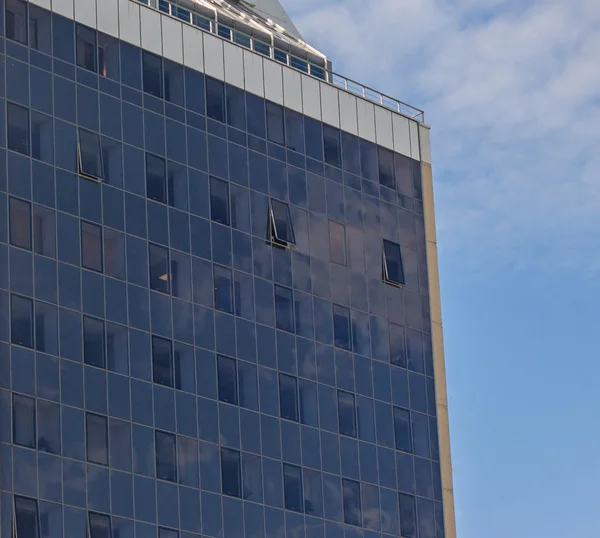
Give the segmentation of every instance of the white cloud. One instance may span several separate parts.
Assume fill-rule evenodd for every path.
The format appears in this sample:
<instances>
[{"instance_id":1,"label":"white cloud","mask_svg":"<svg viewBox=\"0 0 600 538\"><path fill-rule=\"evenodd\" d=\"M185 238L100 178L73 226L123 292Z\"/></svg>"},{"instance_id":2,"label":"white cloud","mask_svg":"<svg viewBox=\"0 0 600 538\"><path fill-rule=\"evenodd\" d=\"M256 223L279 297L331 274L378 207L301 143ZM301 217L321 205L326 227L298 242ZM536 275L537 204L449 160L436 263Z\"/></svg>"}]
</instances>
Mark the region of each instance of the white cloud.
<instances>
[{"instance_id":1,"label":"white cloud","mask_svg":"<svg viewBox=\"0 0 600 538\"><path fill-rule=\"evenodd\" d=\"M432 131L440 244L445 253L459 253L471 267L483 267L492 261L495 265L535 268L551 265L582 267L595 270L600 267L600 254L589 254L600 234L600 81L600 4L591 0L551 0L527 3L515 0L340 0L336 1L284 0L284 4L305 38L330 56L337 71L425 109Z\"/></svg>"}]
</instances>

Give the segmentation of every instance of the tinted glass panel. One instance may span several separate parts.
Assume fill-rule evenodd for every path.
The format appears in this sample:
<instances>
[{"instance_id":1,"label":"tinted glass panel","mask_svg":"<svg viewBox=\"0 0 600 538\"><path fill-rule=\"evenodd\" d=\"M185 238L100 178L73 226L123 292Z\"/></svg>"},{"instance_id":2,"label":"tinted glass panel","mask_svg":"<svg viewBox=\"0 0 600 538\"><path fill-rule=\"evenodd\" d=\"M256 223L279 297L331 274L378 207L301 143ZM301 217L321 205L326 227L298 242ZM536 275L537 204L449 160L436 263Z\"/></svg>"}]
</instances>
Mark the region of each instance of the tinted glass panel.
<instances>
[{"instance_id":1,"label":"tinted glass panel","mask_svg":"<svg viewBox=\"0 0 600 538\"><path fill-rule=\"evenodd\" d=\"M211 219L222 224L229 225L229 190L228 183L213 177L211 177L210 186L210 197Z\"/></svg>"},{"instance_id":2,"label":"tinted glass panel","mask_svg":"<svg viewBox=\"0 0 600 538\"><path fill-rule=\"evenodd\" d=\"M30 46L34 49L44 53L51 54L52 47L51 28L51 14L46 10L30 4L29 7L29 20L30 42Z\"/></svg>"},{"instance_id":3,"label":"tinted glass panel","mask_svg":"<svg viewBox=\"0 0 600 538\"><path fill-rule=\"evenodd\" d=\"M55 256L56 235L55 226L54 211L38 205L34 205L33 210L33 234L34 250L36 253L51 257Z\"/></svg>"},{"instance_id":4,"label":"tinted glass panel","mask_svg":"<svg viewBox=\"0 0 600 538\"><path fill-rule=\"evenodd\" d=\"M86 363L103 369L105 366L105 352L104 341L105 337L103 321L88 317L84 317L84 359Z\"/></svg>"},{"instance_id":5,"label":"tinted glass panel","mask_svg":"<svg viewBox=\"0 0 600 538\"><path fill-rule=\"evenodd\" d=\"M271 199L272 219L273 239L280 242L288 244L295 244L295 238L290 211L288 204L277 200Z\"/></svg>"},{"instance_id":6,"label":"tinted glass panel","mask_svg":"<svg viewBox=\"0 0 600 538\"><path fill-rule=\"evenodd\" d=\"M384 271L385 279L390 282L403 285L405 281L401 253L399 245L388 240L384 240Z\"/></svg>"},{"instance_id":7,"label":"tinted glass panel","mask_svg":"<svg viewBox=\"0 0 600 538\"><path fill-rule=\"evenodd\" d=\"M31 205L27 202L17 199L11 198L9 203L10 221L10 241L12 245L31 250Z\"/></svg>"},{"instance_id":8,"label":"tinted glass panel","mask_svg":"<svg viewBox=\"0 0 600 538\"><path fill-rule=\"evenodd\" d=\"M392 151L380 147L378 148L379 166L379 178L380 184L390 188L395 189L394 166L394 155Z\"/></svg>"},{"instance_id":9,"label":"tinted glass panel","mask_svg":"<svg viewBox=\"0 0 600 538\"><path fill-rule=\"evenodd\" d=\"M222 448L221 451L221 464L222 486L222 493L224 494L236 497L241 497L241 478L240 453L233 450Z\"/></svg>"},{"instance_id":10,"label":"tinted glass panel","mask_svg":"<svg viewBox=\"0 0 600 538\"><path fill-rule=\"evenodd\" d=\"M13 394L13 440L14 444L24 446L31 448L35 448L36 433L35 414L35 402L33 398Z\"/></svg>"},{"instance_id":11,"label":"tinted glass panel","mask_svg":"<svg viewBox=\"0 0 600 538\"><path fill-rule=\"evenodd\" d=\"M81 174L98 179L104 178L103 169L103 160L99 135L83 129L79 129L79 165Z\"/></svg>"},{"instance_id":12,"label":"tinted glass panel","mask_svg":"<svg viewBox=\"0 0 600 538\"><path fill-rule=\"evenodd\" d=\"M77 41L77 48L76 52L77 58L77 65L86 69L96 72L97 70L96 37L96 33L91 29L77 24L77 33L76 37Z\"/></svg>"},{"instance_id":13,"label":"tinted glass panel","mask_svg":"<svg viewBox=\"0 0 600 538\"><path fill-rule=\"evenodd\" d=\"M395 445L398 450L402 450L408 452L412 452L412 439L410 421L410 413L408 410L399 408L394 408Z\"/></svg>"},{"instance_id":14,"label":"tinted glass panel","mask_svg":"<svg viewBox=\"0 0 600 538\"><path fill-rule=\"evenodd\" d=\"M287 109L285 109L285 117L286 123L285 127L286 145L289 149L296 151L300 153L304 153L304 127L302 115L297 112Z\"/></svg>"},{"instance_id":15,"label":"tinted glass panel","mask_svg":"<svg viewBox=\"0 0 600 538\"><path fill-rule=\"evenodd\" d=\"M39 533L38 516L37 501L22 497L15 496L14 500L15 506L15 522L16 538L39 538Z\"/></svg>"},{"instance_id":16,"label":"tinted glass panel","mask_svg":"<svg viewBox=\"0 0 600 538\"><path fill-rule=\"evenodd\" d=\"M232 277L231 269L214 265L214 293L215 307L220 310L231 313L233 312L233 300Z\"/></svg>"},{"instance_id":17,"label":"tinted glass panel","mask_svg":"<svg viewBox=\"0 0 600 538\"><path fill-rule=\"evenodd\" d=\"M392 324L391 323L389 326L390 350L390 359L391 363L403 368L407 368L407 357L405 343L405 331L403 327Z\"/></svg>"},{"instance_id":18,"label":"tinted glass panel","mask_svg":"<svg viewBox=\"0 0 600 538\"><path fill-rule=\"evenodd\" d=\"M102 231L101 227L87 222L81 221L81 243L82 265L84 267L95 271L102 272L103 268L102 241Z\"/></svg>"},{"instance_id":19,"label":"tinted glass panel","mask_svg":"<svg viewBox=\"0 0 600 538\"><path fill-rule=\"evenodd\" d=\"M279 374L280 410L281 417L289 420L298 421L298 406L297 383L296 378L283 374Z\"/></svg>"},{"instance_id":20,"label":"tinted glass panel","mask_svg":"<svg viewBox=\"0 0 600 538\"><path fill-rule=\"evenodd\" d=\"M6 37L21 43L27 44L28 35L27 34L27 4L19 0L6 0Z\"/></svg>"},{"instance_id":21,"label":"tinted glass panel","mask_svg":"<svg viewBox=\"0 0 600 538\"><path fill-rule=\"evenodd\" d=\"M145 51L143 53L143 83L144 91L161 99L163 95L163 90L162 86L163 82L162 71L162 60L160 57Z\"/></svg>"},{"instance_id":22,"label":"tinted glass panel","mask_svg":"<svg viewBox=\"0 0 600 538\"><path fill-rule=\"evenodd\" d=\"M339 430L340 434L356 437L356 416L354 395L346 392L338 391L338 402L339 424Z\"/></svg>"},{"instance_id":23,"label":"tinted glass panel","mask_svg":"<svg viewBox=\"0 0 600 538\"><path fill-rule=\"evenodd\" d=\"M111 526L110 517L106 515L98 514L94 513L90 513L89 518L90 538L111 538Z\"/></svg>"},{"instance_id":24,"label":"tinted glass panel","mask_svg":"<svg viewBox=\"0 0 600 538\"><path fill-rule=\"evenodd\" d=\"M29 110L11 103L7 103L7 119L8 149L27 155L29 155Z\"/></svg>"},{"instance_id":25,"label":"tinted glass panel","mask_svg":"<svg viewBox=\"0 0 600 538\"><path fill-rule=\"evenodd\" d=\"M416 538L417 534L416 525L416 514L415 499L413 496L404 494L399 494L400 520L400 533L403 538Z\"/></svg>"},{"instance_id":26,"label":"tinted glass panel","mask_svg":"<svg viewBox=\"0 0 600 538\"><path fill-rule=\"evenodd\" d=\"M345 226L333 221L329 221L330 257L331 261L344 265L346 265L346 247Z\"/></svg>"},{"instance_id":27,"label":"tinted glass panel","mask_svg":"<svg viewBox=\"0 0 600 538\"><path fill-rule=\"evenodd\" d=\"M172 345L170 341L156 337L152 337L153 378L154 382L160 384L173 387Z\"/></svg>"},{"instance_id":28,"label":"tinted glass panel","mask_svg":"<svg viewBox=\"0 0 600 538\"><path fill-rule=\"evenodd\" d=\"M86 416L86 431L87 457L88 461L105 465L108 465L108 447L107 424L106 417L87 413Z\"/></svg>"},{"instance_id":29,"label":"tinted glass panel","mask_svg":"<svg viewBox=\"0 0 600 538\"><path fill-rule=\"evenodd\" d=\"M350 317L348 309L337 305L334 305L333 309L335 345L347 349L351 349L350 326Z\"/></svg>"},{"instance_id":30,"label":"tinted glass panel","mask_svg":"<svg viewBox=\"0 0 600 538\"><path fill-rule=\"evenodd\" d=\"M31 348L33 347L33 305L32 300L13 295L11 297L11 339L12 343Z\"/></svg>"},{"instance_id":31,"label":"tinted glass panel","mask_svg":"<svg viewBox=\"0 0 600 538\"><path fill-rule=\"evenodd\" d=\"M156 468L157 478L170 481L176 481L176 471L177 467L176 462L176 447L175 436L165 433L156 431Z\"/></svg>"},{"instance_id":32,"label":"tinted glass panel","mask_svg":"<svg viewBox=\"0 0 600 538\"><path fill-rule=\"evenodd\" d=\"M361 501L360 494L360 483L349 480L342 480L343 494L344 523L358 526L362 525Z\"/></svg>"},{"instance_id":33,"label":"tinted glass panel","mask_svg":"<svg viewBox=\"0 0 600 538\"><path fill-rule=\"evenodd\" d=\"M290 289L279 286L275 286L276 324L277 328L291 332L293 332L294 325L293 312L294 312L293 305L292 290Z\"/></svg>"},{"instance_id":34,"label":"tinted glass panel","mask_svg":"<svg viewBox=\"0 0 600 538\"><path fill-rule=\"evenodd\" d=\"M237 391L237 386L236 363L234 359L218 356L218 384L219 400L233 404L238 404Z\"/></svg>"},{"instance_id":35,"label":"tinted glass panel","mask_svg":"<svg viewBox=\"0 0 600 538\"><path fill-rule=\"evenodd\" d=\"M289 465L283 465L284 477L284 485L285 507L286 509L300 512L304 512L304 507L302 489L302 479L301 468Z\"/></svg>"},{"instance_id":36,"label":"tinted glass panel","mask_svg":"<svg viewBox=\"0 0 600 538\"><path fill-rule=\"evenodd\" d=\"M224 83L210 77L206 77L206 94L207 116L221 122L225 122L225 106Z\"/></svg>"},{"instance_id":37,"label":"tinted glass panel","mask_svg":"<svg viewBox=\"0 0 600 538\"><path fill-rule=\"evenodd\" d=\"M269 140L277 144L283 145L285 144L284 123L283 107L267 101L266 107L267 119L267 135Z\"/></svg>"},{"instance_id":38,"label":"tinted glass panel","mask_svg":"<svg viewBox=\"0 0 600 538\"><path fill-rule=\"evenodd\" d=\"M180 106L184 106L184 81L183 66L165 59L164 60L164 96L166 100Z\"/></svg>"},{"instance_id":39,"label":"tinted glass panel","mask_svg":"<svg viewBox=\"0 0 600 538\"><path fill-rule=\"evenodd\" d=\"M146 173L147 195L148 198L164 203L167 203L166 188L166 164L164 159L151 154L146 154Z\"/></svg>"},{"instance_id":40,"label":"tinted glass panel","mask_svg":"<svg viewBox=\"0 0 600 538\"><path fill-rule=\"evenodd\" d=\"M152 244L149 244L150 289L165 293L169 293L170 287L170 276L168 258L168 249Z\"/></svg>"},{"instance_id":41,"label":"tinted glass panel","mask_svg":"<svg viewBox=\"0 0 600 538\"><path fill-rule=\"evenodd\" d=\"M341 168L341 155L340 132L339 130L324 124L323 129L324 150L325 162L328 164Z\"/></svg>"}]
</instances>

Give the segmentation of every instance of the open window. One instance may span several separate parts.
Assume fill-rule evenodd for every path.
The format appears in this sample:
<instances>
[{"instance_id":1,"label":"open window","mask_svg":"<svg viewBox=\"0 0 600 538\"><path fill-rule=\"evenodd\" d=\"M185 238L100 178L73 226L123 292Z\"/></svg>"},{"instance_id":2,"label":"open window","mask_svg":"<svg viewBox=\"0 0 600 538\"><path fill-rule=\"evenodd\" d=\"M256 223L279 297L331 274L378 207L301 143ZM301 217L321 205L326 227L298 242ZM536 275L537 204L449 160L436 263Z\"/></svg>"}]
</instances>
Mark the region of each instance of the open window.
<instances>
[{"instance_id":1,"label":"open window","mask_svg":"<svg viewBox=\"0 0 600 538\"><path fill-rule=\"evenodd\" d=\"M270 203L269 220L269 238L272 244L284 248L288 248L296 243L292 222L290 210L288 204L277 200L271 199Z\"/></svg>"},{"instance_id":2,"label":"open window","mask_svg":"<svg viewBox=\"0 0 600 538\"><path fill-rule=\"evenodd\" d=\"M15 538L39 538L40 535L37 500L19 496L14 496L14 506L15 514L13 531Z\"/></svg>"},{"instance_id":3,"label":"open window","mask_svg":"<svg viewBox=\"0 0 600 538\"><path fill-rule=\"evenodd\" d=\"M111 531L111 520L109 515L95 513L89 512L88 530L88 534L89 538L110 538L112 534Z\"/></svg>"},{"instance_id":4,"label":"open window","mask_svg":"<svg viewBox=\"0 0 600 538\"><path fill-rule=\"evenodd\" d=\"M78 158L79 162L79 173L87 178L97 181L101 181L104 177L103 168L103 161L99 135L81 128L79 130Z\"/></svg>"},{"instance_id":5,"label":"open window","mask_svg":"<svg viewBox=\"0 0 600 538\"><path fill-rule=\"evenodd\" d=\"M383 278L385 282L397 286L403 286L405 282L400 246L396 243L387 240L383 240Z\"/></svg>"}]
</instances>

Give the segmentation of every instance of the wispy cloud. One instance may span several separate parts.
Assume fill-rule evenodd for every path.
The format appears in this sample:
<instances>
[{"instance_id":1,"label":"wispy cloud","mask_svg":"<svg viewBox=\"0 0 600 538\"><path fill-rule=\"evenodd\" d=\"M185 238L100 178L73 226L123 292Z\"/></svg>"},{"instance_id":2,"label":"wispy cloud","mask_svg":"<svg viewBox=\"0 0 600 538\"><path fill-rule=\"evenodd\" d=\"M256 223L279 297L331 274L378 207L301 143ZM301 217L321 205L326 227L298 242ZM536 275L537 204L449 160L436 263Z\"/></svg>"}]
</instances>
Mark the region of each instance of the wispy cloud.
<instances>
[{"instance_id":1,"label":"wispy cloud","mask_svg":"<svg viewBox=\"0 0 600 538\"><path fill-rule=\"evenodd\" d=\"M525 2L514 0L329 0L284 0L284 4L305 38L330 56L336 70L425 109L432 131L440 244L447 254L460 252L464 262L474 269L490 264L535 269L548 266L585 267L588 271L600 269L600 250L591 248L600 237L600 68L600 4L591 0Z\"/></svg>"}]
</instances>

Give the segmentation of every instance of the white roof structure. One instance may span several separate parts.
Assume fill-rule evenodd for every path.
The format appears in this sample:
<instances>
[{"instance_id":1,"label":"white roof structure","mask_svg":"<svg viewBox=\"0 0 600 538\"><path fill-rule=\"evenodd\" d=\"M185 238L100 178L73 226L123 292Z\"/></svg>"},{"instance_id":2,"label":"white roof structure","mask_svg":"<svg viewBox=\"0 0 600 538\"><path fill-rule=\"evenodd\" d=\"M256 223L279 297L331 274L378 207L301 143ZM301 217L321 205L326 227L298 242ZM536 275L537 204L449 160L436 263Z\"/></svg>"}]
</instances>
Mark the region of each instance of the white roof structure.
<instances>
[{"instance_id":1,"label":"white roof structure","mask_svg":"<svg viewBox=\"0 0 600 538\"><path fill-rule=\"evenodd\" d=\"M303 39L301 35L278 0L250 0L254 7L250 7L250 9L266 19L270 19L281 26L290 34L299 39Z\"/></svg>"}]
</instances>

